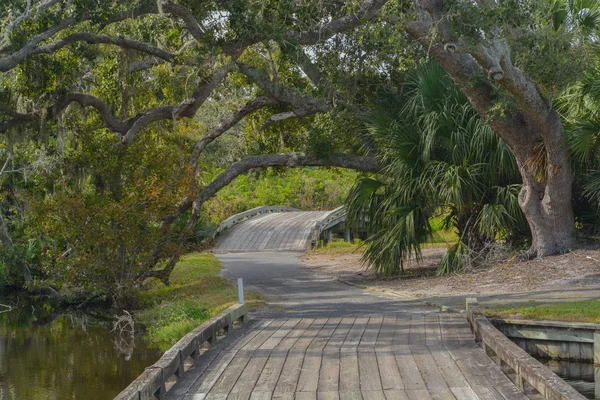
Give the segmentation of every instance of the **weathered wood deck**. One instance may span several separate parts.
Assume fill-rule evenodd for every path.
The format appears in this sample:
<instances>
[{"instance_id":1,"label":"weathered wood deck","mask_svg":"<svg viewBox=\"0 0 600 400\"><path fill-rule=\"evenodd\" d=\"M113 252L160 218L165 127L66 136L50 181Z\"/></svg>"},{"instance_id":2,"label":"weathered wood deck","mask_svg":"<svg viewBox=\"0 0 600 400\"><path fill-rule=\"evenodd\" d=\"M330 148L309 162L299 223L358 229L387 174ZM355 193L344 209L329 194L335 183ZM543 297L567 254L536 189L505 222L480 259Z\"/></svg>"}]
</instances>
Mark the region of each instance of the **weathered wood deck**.
<instances>
[{"instance_id":1,"label":"weathered wood deck","mask_svg":"<svg viewBox=\"0 0 600 400\"><path fill-rule=\"evenodd\" d=\"M499 368L475 343L464 316L456 314L416 313L408 314L364 317L281 319L260 320L245 334L223 348L214 348L205 354L200 365L188 371L186 378L179 381L165 398L172 399L197 400L210 399L248 399L257 400L280 399L371 399L392 400L415 399L485 399L514 400L527 399L502 372Z\"/></svg>"},{"instance_id":2,"label":"weathered wood deck","mask_svg":"<svg viewBox=\"0 0 600 400\"><path fill-rule=\"evenodd\" d=\"M219 241L215 248L216 252L244 252L267 251L305 251L309 249L317 225L329 212L308 212L298 211L294 212L274 213L257 216L231 228Z\"/></svg>"}]
</instances>

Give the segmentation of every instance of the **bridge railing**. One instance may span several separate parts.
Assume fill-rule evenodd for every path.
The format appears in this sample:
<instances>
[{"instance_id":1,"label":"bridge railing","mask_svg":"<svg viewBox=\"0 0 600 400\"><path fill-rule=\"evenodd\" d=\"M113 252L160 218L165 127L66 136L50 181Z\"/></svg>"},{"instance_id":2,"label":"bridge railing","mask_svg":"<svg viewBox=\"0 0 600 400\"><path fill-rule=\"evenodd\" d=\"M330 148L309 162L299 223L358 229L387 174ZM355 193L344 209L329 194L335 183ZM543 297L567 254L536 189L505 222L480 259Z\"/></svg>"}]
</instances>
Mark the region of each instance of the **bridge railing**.
<instances>
[{"instance_id":1,"label":"bridge railing","mask_svg":"<svg viewBox=\"0 0 600 400\"><path fill-rule=\"evenodd\" d=\"M233 329L233 322L237 320L245 322L247 315L247 307L244 303L229 308L219 315L212 318L186 335L167 351L163 355L156 363L149 367L113 400L150 400L162 396L167 392L166 383L172 376L181 377L184 372L184 361L190 357L195 360L200 354L200 349L205 342L215 344L217 340L217 334L222 330L228 332Z\"/></svg>"},{"instance_id":2,"label":"bridge railing","mask_svg":"<svg viewBox=\"0 0 600 400\"><path fill-rule=\"evenodd\" d=\"M264 206L248 210L241 213L236 214L228 218L221 223L215 232L213 236L218 236L223 232L237 224L246 220L262 214L284 212L302 211L293 207L281 206Z\"/></svg>"},{"instance_id":3,"label":"bridge railing","mask_svg":"<svg viewBox=\"0 0 600 400\"><path fill-rule=\"evenodd\" d=\"M518 346L505 336L489 322L479 307L476 299L469 298L466 305L467 318L469 322L477 340L488 355L502 366L506 366L513 370L516 375L516 385L524 393L526 383L537 391L544 399L553 400L584 400L585 397Z\"/></svg>"}]
</instances>

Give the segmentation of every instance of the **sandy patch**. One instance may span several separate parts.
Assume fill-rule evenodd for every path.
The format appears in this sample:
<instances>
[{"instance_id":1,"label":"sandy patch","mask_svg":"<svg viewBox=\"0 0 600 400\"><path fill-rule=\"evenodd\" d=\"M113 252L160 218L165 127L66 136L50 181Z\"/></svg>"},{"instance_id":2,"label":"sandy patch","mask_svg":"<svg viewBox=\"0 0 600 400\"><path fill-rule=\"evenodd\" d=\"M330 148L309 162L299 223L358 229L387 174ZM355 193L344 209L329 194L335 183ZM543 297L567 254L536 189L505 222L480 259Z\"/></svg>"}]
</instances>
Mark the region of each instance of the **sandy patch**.
<instances>
[{"instance_id":1,"label":"sandy patch","mask_svg":"<svg viewBox=\"0 0 600 400\"><path fill-rule=\"evenodd\" d=\"M435 276L436 269L444 249L423 249L424 262L421 266L411 265L406 270L406 275L402 277L388 278L377 276L365 267L360 261L361 253L342 253L338 254L310 253L303 258L303 264L319 273L336 277L352 282L382 289L399 291L415 296L454 296L477 293L496 294L546 290L551 291L570 290L600 285L600 251L596 249L580 249L568 254L535 259L530 261L520 261L515 257L488 267L483 267L474 271L443 276Z\"/></svg>"}]
</instances>

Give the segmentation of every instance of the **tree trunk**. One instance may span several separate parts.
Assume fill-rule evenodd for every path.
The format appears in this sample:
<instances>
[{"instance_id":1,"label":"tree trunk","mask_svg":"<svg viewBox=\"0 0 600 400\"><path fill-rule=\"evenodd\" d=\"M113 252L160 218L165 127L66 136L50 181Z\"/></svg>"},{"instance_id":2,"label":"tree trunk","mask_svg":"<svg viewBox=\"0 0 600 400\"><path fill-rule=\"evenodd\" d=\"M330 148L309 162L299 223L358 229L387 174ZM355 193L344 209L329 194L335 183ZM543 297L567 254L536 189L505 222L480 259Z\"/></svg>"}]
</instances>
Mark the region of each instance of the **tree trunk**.
<instances>
[{"instance_id":1,"label":"tree trunk","mask_svg":"<svg viewBox=\"0 0 600 400\"><path fill-rule=\"evenodd\" d=\"M529 146L529 153L526 159L522 151L514 151L523 182L521 191L519 195L519 204L526 218L531 231L532 241L528 256L533 257L539 257L567 252L576 245L574 217L571 203L573 178L567 146L564 137L562 125L555 131L545 135L544 148L536 150L535 146ZM532 161L540 159L540 151L545 158L541 165Z\"/></svg>"},{"instance_id":2,"label":"tree trunk","mask_svg":"<svg viewBox=\"0 0 600 400\"><path fill-rule=\"evenodd\" d=\"M567 252L576 245L574 219L571 201L573 180L568 149L560 117L535 84L527 75L512 64L508 47L501 39L489 42L482 41L476 45L457 46L443 17L442 2L419 0L421 7L417 9L417 22L408 23L407 32L425 47L437 60L455 82L481 116L504 141L509 147L516 160L522 179L523 186L519 196L519 204L528 222L532 236L532 243L528 257L543 256ZM490 112L499 102L498 91L492 81L501 86L514 100L516 107L504 109L502 113ZM432 31L439 33L437 44L431 41Z\"/></svg>"}]
</instances>

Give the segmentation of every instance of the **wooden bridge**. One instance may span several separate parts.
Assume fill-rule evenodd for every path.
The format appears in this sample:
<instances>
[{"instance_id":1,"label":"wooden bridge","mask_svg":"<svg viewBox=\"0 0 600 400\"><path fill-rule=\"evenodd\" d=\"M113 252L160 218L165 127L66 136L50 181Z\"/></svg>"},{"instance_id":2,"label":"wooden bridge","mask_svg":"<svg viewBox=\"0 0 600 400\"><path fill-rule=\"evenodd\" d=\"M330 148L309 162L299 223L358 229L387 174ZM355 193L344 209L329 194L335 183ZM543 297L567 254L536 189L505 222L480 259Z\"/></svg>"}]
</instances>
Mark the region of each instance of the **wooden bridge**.
<instances>
[{"instance_id":1,"label":"wooden bridge","mask_svg":"<svg viewBox=\"0 0 600 400\"><path fill-rule=\"evenodd\" d=\"M471 325L463 314L437 312L414 301L387 298L324 279L306 271L297 264L298 254L280 252L305 250L325 232L341 222L342 213L305 212L262 208L229 220L220 228L224 232L217 247L221 252L241 252L237 254L221 256L227 272L261 274L255 281L257 289L268 295L286 299L293 309L265 311L239 329L232 330L234 319L246 320L246 306L235 306L188 334L140 377L118 396L119 400L143 400L155 398L174 400L269 400L273 399L322 400L466 400L585 399L580 394L529 356L489 324L482 314L469 314ZM475 331L491 356L476 343L471 328ZM315 302L327 304L316 314ZM513 368L511 378L502 371ZM205 343L212 344L210 350L202 349ZM229 332L224 337L217 334L222 330ZM538 390L527 392L528 387Z\"/></svg>"},{"instance_id":2,"label":"wooden bridge","mask_svg":"<svg viewBox=\"0 0 600 400\"><path fill-rule=\"evenodd\" d=\"M278 206L280 207L260 207L233 216L224 221L217 230L220 239L214 249L218 252L297 251L306 251L319 240L331 241L334 233L341 233L347 241L352 240L352 234L345 226L345 213L342 207L329 211L306 212L291 208Z\"/></svg>"}]
</instances>

